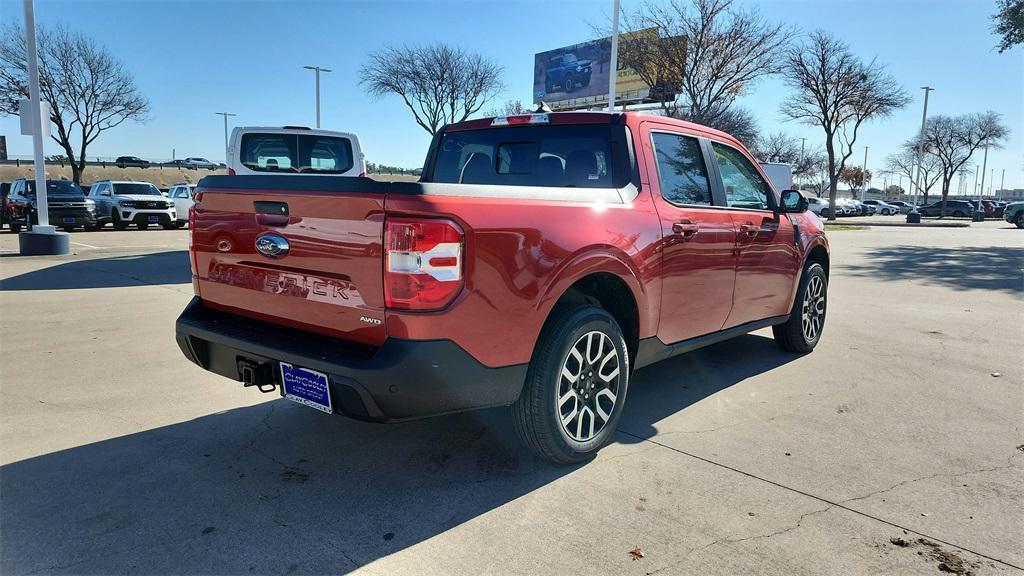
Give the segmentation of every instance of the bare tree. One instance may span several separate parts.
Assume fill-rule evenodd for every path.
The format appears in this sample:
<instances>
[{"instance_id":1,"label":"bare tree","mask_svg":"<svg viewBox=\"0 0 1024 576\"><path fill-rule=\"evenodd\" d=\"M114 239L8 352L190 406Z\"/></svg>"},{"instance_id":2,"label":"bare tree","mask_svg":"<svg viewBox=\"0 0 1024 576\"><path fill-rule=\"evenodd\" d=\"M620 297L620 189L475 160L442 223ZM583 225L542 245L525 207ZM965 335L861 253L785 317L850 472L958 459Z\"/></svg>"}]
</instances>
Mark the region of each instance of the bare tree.
<instances>
[{"instance_id":1,"label":"bare tree","mask_svg":"<svg viewBox=\"0 0 1024 576\"><path fill-rule=\"evenodd\" d=\"M982 114L971 114L954 117L940 115L931 117L927 121L923 135L922 147L925 154L935 156L938 160L942 177L941 188L942 195L941 216L946 215L946 206L950 185L955 175L981 146L985 145L998 148L1009 134L1009 130L1002 122L1000 115L990 111Z\"/></svg>"},{"instance_id":2,"label":"bare tree","mask_svg":"<svg viewBox=\"0 0 1024 576\"><path fill-rule=\"evenodd\" d=\"M664 98L661 109L665 114L721 129L736 135L737 127L751 134L756 132L752 117L747 111L738 111L732 107L737 98L749 92L758 80L780 70L778 55L792 31L781 24L770 23L755 10L735 7L734 0L670 0L666 5L649 1L623 18L625 33L620 40L619 57L621 65L634 69L640 78Z\"/></svg>"},{"instance_id":3,"label":"bare tree","mask_svg":"<svg viewBox=\"0 0 1024 576\"><path fill-rule=\"evenodd\" d=\"M370 96L379 97L391 94L399 95L419 125L432 135L446 124L463 121L477 112L502 89L502 67L487 57L442 43L428 46L416 47L392 47L370 54L369 59L360 69L360 82Z\"/></svg>"},{"instance_id":4,"label":"bare tree","mask_svg":"<svg viewBox=\"0 0 1024 576\"><path fill-rule=\"evenodd\" d=\"M531 114L533 110L524 106L518 98L513 100L507 100L501 107L493 108L486 114L489 116L510 116Z\"/></svg>"},{"instance_id":5,"label":"bare tree","mask_svg":"<svg viewBox=\"0 0 1024 576\"><path fill-rule=\"evenodd\" d=\"M992 17L992 32L1000 36L1000 41L997 48L1000 53L1004 52L1020 44L1024 44L1024 0L997 0L997 11Z\"/></svg>"},{"instance_id":6,"label":"bare tree","mask_svg":"<svg viewBox=\"0 0 1024 576\"><path fill-rule=\"evenodd\" d=\"M758 137L751 147L751 151L759 161L795 164L801 155L800 142L783 132L776 132L767 135Z\"/></svg>"},{"instance_id":7,"label":"bare tree","mask_svg":"<svg viewBox=\"0 0 1024 576\"><path fill-rule=\"evenodd\" d=\"M899 152L889 155L886 160L886 173L898 177L906 177L909 183L908 187L912 192L915 187L914 179L916 170L917 154L915 142L911 141L903 145ZM922 195L924 203L928 203L928 196L931 189L941 179L942 173L938 160L934 155L921 155L920 174L920 187L919 191Z\"/></svg>"},{"instance_id":8,"label":"bare tree","mask_svg":"<svg viewBox=\"0 0 1024 576\"><path fill-rule=\"evenodd\" d=\"M764 136L760 136L754 140L751 151L758 160L765 162L775 162L789 164L795 179L802 180L812 177L819 171L824 161L824 156L820 148L808 150L799 140L783 132L777 132Z\"/></svg>"},{"instance_id":9,"label":"bare tree","mask_svg":"<svg viewBox=\"0 0 1024 576\"><path fill-rule=\"evenodd\" d=\"M829 219L834 219L838 181L847 161L853 153L859 130L866 121L888 116L909 102L909 96L896 80L875 60L864 62L854 55L847 44L823 31L814 31L806 41L789 50L784 59L784 77L795 92L782 103L780 112L787 117L821 127L824 133L829 185L830 211Z\"/></svg>"},{"instance_id":10,"label":"bare tree","mask_svg":"<svg viewBox=\"0 0 1024 576\"><path fill-rule=\"evenodd\" d=\"M62 28L48 29L40 27L37 31L37 49L40 79L40 98L50 105L50 119L56 130L50 137L60 145L71 166L73 180L79 184L85 168L87 148L105 131L113 128L127 120L144 121L149 110L148 102L139 92L133 77L111 53L82 34ZM0 114L11 115L18 114L18 101L29 97L25 35L20 26L7 26L0 41Z\"/></svg>"}]
</instances>

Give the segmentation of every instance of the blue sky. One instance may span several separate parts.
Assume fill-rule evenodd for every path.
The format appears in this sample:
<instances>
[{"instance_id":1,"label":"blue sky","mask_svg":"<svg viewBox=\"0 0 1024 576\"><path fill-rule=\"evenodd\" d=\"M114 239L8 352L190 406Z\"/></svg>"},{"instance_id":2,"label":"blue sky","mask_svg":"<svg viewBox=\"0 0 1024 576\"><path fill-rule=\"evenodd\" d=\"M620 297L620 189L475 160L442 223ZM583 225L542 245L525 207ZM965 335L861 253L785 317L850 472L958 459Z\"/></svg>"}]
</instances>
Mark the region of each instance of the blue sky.
<instances>
[{"instance_id":1,"label":"blue sky","mask_svg":"<svg viewBox=\"0 0 1024 576\"><path fill-rule=\"evenodd\" d=\"M191 156L223 159L223 125L217 111L235 112L232 122L241 125L314 124L313 76L302 65L330 66L335 71L322 77L322 127L358 132L369 161L415 167L421 164L430 139L396 97L374 100L364 94L357 81L357 71L367 53L390 44L450 42L495 58L505 69L506 90L495 103L514 97L530 102L533 53L592 38L592 24L608 21L612 0L569 2L565 1L409 2L240 2L60 1L37 0L36 19L41 25L61 24L90 34L124 61L153 107L146 124L126 124L102 135L90 148L89 157L129 154L156 159ZM994 2L984 0L876 1L814 0L749 2L769 17L808 30L824 27L850 43L855 52L866 58L877 56L915 97L912 104L891 118L867 125L855 156L857 165L863 160L863 145L869 146L868 169L879 169L885 157L919 129L922 84L936 87L930 98L929 114L955 114L993 110L1001 113L1013 132L1005 148L989 154L989 167L995 169L997 187L1004 168L1007 188L1024 188L1024 49L998 54L992 49L997 39L987 31ZM816 146L821 140L820 130L782 119L777 107L789 90L777 78L760 82L740 103L753 111L763 132L785 131ZM0 133L7 135L10 155L31 155L31 139L20 135L17 118L0 118ZM21 22L21 1L0 0L0 21ZM626 11L639 4L633 0L621 0ZM60 152L54 143L48 143L47 154Z\"/></svg>"}]
</instances>

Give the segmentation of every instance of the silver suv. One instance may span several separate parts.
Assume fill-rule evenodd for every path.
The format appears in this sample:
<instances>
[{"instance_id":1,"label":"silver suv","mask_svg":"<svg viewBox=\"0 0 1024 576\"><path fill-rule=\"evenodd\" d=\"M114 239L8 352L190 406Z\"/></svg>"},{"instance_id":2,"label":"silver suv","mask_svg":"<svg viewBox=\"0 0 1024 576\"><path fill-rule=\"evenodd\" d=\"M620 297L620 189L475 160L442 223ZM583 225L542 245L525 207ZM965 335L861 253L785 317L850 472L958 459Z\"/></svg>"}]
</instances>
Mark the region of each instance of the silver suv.
<instances>
[{"instance_id":1,"label":"silver suv","mask_svg":"<svg viewBox=\"0 0 1024 576\"><path fill-rule=\"evenodd\" d=\"M176 217L175 202L171 199L165 198L157 187L147 182L119 181L102 180L93 184L88 195L96 204L97 228L103 228L109 221L115 229L123 230L133 223L140 229L147 229L151 224L160 225L167 229L175 229Z\"/></svg>"}]
</instances>

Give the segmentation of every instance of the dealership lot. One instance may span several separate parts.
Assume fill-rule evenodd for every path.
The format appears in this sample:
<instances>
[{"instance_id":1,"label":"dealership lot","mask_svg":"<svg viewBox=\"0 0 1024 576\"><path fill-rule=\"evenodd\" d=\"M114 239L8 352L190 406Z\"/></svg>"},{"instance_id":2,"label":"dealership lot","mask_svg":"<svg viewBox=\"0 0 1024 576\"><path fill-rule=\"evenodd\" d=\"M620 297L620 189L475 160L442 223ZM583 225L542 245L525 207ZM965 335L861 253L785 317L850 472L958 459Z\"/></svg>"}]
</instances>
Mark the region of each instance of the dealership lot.
<instances>
[{"instance_id":1,"label":"dealership lot","mask_svg":"<svg viewBox=\"0 0 1024 576\"><path fill-rule=\"evenodd\" d=\"M185 360L173 342L174 318L191 297L186 231L74 233L68 257L17 258L17 237L0 233L0 330L4 361L0 378L0 573L53 573L340 573L360 569L369 574L439 573L736 574L935 574L941 567L979 574L1019 572L1024 565L1024 304L1021 299L1024 234L1005 222L991 221L965 228L879 228L833 231L830 311L823 342L805 358L780 352L765 330L637 371L616 441L589 464L559 469L524 453L499 410L387 426L331 417L209 374Z\"/></svg>"}]
</instances>

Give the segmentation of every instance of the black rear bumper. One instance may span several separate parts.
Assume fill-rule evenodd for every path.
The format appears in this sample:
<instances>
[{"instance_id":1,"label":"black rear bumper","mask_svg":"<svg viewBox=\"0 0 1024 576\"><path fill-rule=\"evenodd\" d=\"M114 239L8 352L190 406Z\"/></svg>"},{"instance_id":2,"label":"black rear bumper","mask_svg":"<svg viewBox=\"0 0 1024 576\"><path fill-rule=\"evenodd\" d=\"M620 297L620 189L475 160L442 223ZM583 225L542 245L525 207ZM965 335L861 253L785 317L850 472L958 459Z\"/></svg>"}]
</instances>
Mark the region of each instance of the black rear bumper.
<instances>
[{"instance_id":1,"label":"black rear bumper","mask_svg":"<svg viewBox=\"0 0 1024 576\"><path fill-rule=\"evenodd\" d=\"M246 318L204 306L200 298L193 298L176 322L176 340L183 354L202 368L240 382L239 359L270 366L270 373L279 391L281 377L278 363L282 361L329 374L331 397L337 411L354 418L379 421L397 421L481 408L512 404L518 397L526 377L527 364L493 368L484 366L453 342L446 340L415 341L391 338L378 348L367 347L343 340Z\"/></svg>"}]
</instances>

